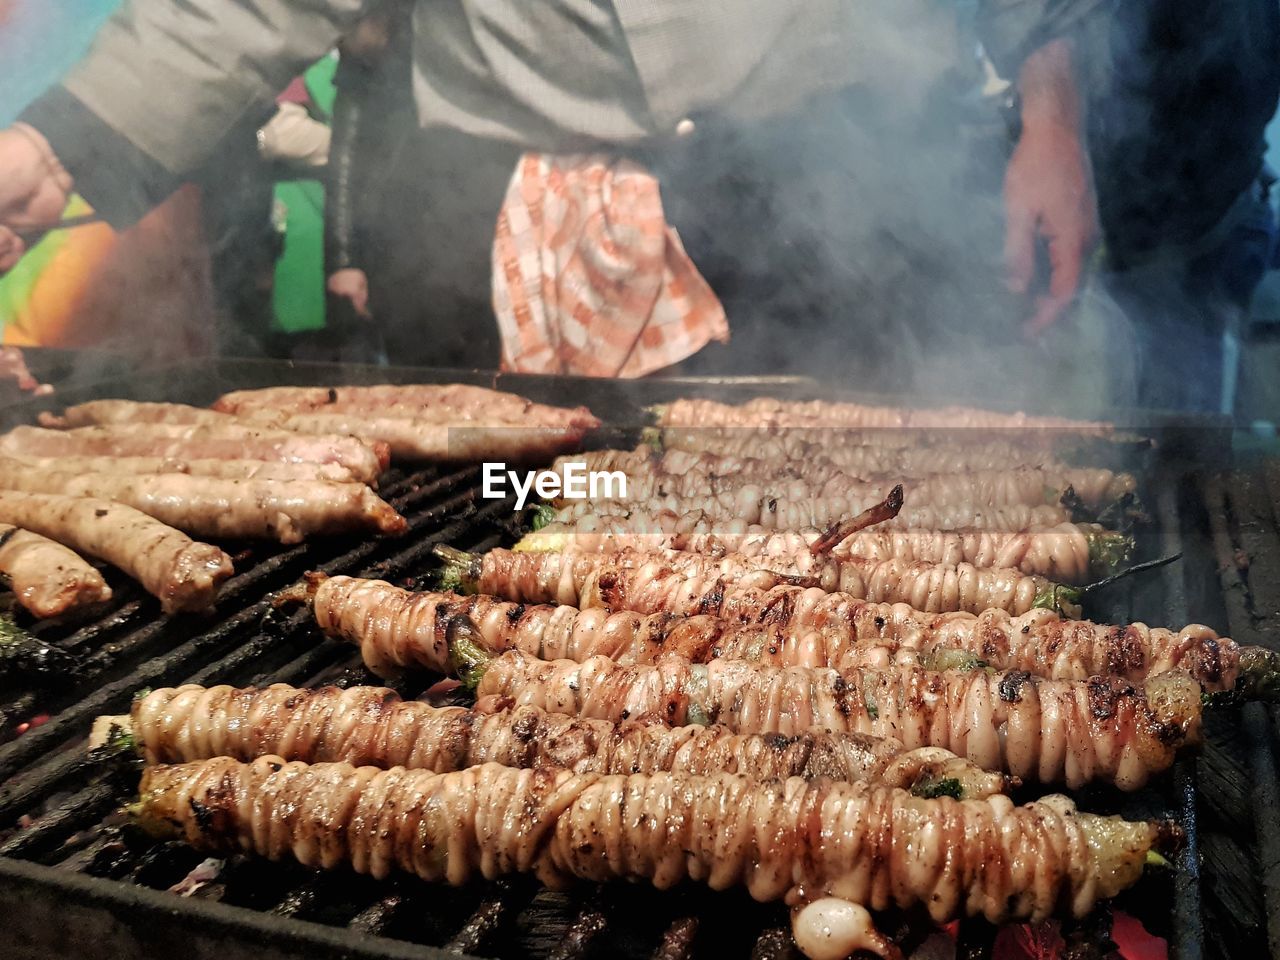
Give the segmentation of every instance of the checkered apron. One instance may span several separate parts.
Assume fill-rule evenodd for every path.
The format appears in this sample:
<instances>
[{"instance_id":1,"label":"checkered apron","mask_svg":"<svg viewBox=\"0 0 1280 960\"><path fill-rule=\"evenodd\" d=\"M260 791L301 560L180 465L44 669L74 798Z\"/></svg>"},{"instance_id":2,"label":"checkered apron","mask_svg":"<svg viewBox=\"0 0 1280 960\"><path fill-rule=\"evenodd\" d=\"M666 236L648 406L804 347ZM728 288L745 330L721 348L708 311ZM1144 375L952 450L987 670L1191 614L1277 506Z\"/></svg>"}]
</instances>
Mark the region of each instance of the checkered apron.
<instances>
[{"instance_id":1,"label":"checkered apron","mask_svg":"<svg viewBox=\"0 0 1280 960\"><path fill-rule=\"evenodd\" d=\"M675 230L666 221L657 180L635 163L599 156L526 154L519 160L498 219L493 250L493 302L502 340L502 367L506 371L632 378L649 374L687 358L712 340L727 342L730 330L722 305L686 253Z\"/></svg>"}]
</instances>

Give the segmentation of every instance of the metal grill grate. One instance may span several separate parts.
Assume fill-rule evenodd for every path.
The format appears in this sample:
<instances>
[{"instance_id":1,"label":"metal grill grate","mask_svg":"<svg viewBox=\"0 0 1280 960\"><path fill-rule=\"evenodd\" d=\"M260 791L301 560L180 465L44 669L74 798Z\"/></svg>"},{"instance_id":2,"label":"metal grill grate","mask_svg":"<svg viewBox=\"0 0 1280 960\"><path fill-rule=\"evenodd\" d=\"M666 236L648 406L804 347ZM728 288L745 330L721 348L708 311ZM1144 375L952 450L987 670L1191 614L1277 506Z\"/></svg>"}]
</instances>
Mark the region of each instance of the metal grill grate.
<instances>
[{"instance_id":1,"label":"metal grill grate","mask_svg":"<svg viewBox=\"0 0 1280 960\"><path fill-rule=\"evenodd\" d=\"M457 890L408 878L377 882L345 872L317 875L296 866L233 856L215 880L185 900L168 893L202 858L181 844L156 844L123 822L117 811L136 788L136 771L86 758L83 742L94 716L125 711L140 688L195 683L320 685L382 682L363 671L355 648L320 637L307 610L274 609L269 596L311 569L409 582L431 568L431 548L438 542L484 551L511 534L512 503L480 501L477 469L470 467L388 475L382 492L409 521L410 532L400 541L318 541L280 550L257 545L236 560L239 573L226 584L211 618L162 618L154 601L125 586L114 609L100 620L75 627L48 624L36 632L71 673L35 665L0 690L5 736L0 758L0 908L8 919L8 955L19 957L142 958L174 953L200 958L396 958L470 955L555 960L583 958L788 957L794 955L785 908L754 903L741 891L714 893L693 885L661 894L646 887L582 885L556 893L523 878ZM1161 787L1128 797L1098 790L1081 797L1082 806L1136 816L1174 816L1192 838L1176 876L1150 879L1121 904L1172 941L1175 960L1198 960L1202 956L1197 859L1195 762L1183 762ZM100 389L100 394L207 401L222 390L274 382L333 382L387 378L388 371L281 370L256 366L220 370L219 378L181 394L176 374ZM1167 621L1186 619L1188 575L1168 567L1157 578L1110 593L1105 618L1141 616ZM689 391L690 385L663 386L647 397L635 387L593 387L605 397L565 391L565 382L549 379L512 387L540 399L562 401L571 396L629 423L641 403ZM1151 556L1184 548L1179 484L1161 483L1151 496L1161 536L1146 547ZM989 956L993 930L971 922L961 930L966 958ZM909 945L927 926L916 915L883 918ZM52 714L50 722L14 738L16 723L41 710ZM400 380L462 379L456 375L393 370ZM401 693L418 695L422 679Z\"/></svg>"},{"instance_id":2,"label":"metal grill grate","mask_svg":"<svg viewBox=\"0 0 1280 960\"><path fill-rule=\"evenodd\" d=\"M1211 792L1206 818L1205 857L1216 869L1206 885L1206 915L1211 922L1222 918L1231 929L1247 931L1260 945L1265 939L1272 956L1280 955L1280 781L1277 776L1276 742L1280 727L1280 712L1257 702L1246 706L1231 724L1210 729L1204 766L1219 788ZM1217 568L1216 573L1230 629L1238 641L1280 651L1280 462L1272 461L1256 468L1232 470L1206 479L1201 490ZM1236 937L1235 952L1244 949Z\"/></svg>"}]
</instances>

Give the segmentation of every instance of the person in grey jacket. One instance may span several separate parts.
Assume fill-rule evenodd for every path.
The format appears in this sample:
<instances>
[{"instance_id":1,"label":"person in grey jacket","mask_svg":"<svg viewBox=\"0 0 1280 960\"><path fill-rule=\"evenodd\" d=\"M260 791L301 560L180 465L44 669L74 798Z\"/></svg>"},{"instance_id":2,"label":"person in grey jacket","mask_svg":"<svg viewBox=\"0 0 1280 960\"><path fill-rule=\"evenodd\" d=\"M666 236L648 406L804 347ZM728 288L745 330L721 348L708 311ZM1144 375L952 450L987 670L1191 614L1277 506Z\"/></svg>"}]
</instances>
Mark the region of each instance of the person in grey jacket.
<instances>
[{"instance_id":1,"label":"person in grey jacket","mask_svg":"<svg viewBox=\"0 0 1280 960\"><path fill-rule=\"evenodd\" d=\"M702 116L763 118L784 115L817 93L850 88L884 89L904 111L923 101L934 83L955 61L953 25L945 0L751 0L714 4L683 0L484 0L418 0L413 14L414 96L421 125L546 151L647 149L688 136ZM55 222L73 188L112 223L127 224L141 216L219 150L220 139L249 119L269 115L273 98L297 73L332 47L372 6L369 0L128 0L77 67L32 105L13 128L0 132L0 271L11 267L25 250L19 232ZM979 0L986 52L1006 74L1020 78L1023 130L1006 177L1007 250L1011 286L1025 290L1032 282L1037 239L1047 241L1053 277L1031 312L1030 327L1050 325L1069 303L1095 230L1094 206L1068 43L1058 37L1100 0Z\"/></svg>"}]
</instances>

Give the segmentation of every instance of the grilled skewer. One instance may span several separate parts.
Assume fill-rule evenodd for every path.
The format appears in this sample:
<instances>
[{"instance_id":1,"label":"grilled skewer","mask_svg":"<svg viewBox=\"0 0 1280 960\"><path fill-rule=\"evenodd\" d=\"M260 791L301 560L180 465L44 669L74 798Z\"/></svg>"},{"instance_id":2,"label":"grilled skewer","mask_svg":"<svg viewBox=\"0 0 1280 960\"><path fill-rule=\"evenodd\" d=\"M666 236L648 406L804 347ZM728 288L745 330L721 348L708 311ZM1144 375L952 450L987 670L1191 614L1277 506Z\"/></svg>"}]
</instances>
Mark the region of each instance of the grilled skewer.
<instances>
[{"instance_id":1,"label":"grilled skewer","mask_svg":"<svg viewBox=\"0 0 1280 960\"><path fill-rule=\"evenodd\" d=\"M513 649L541 658L582 660L602 655L627 663L647 663L668 652L703 660L725 657L781 666L873 666L902 661L937 668L959 662L983 662L999 670L1026 671L1045 678L1083 680L1095 675L1113 675L1137 683L1168 670L1186 670L1207 690L1255 689L1275 682L1274 655L1257 648L1242 648L1202 626L1192 625L1179 632L1137 624L1118 627L1062 619L1046 610L1016 617L1003 613L924 615L903 605L827 601L828 595L785 592L765 604L762 622L737 623L712 616L680 617L506 602L492 597L410 592L382 581L337 577L314 579L300 590L298 599L310 599L317 623L326 633L360 646L365 663L377 674L390 677L413 666L445 672L453 666L450 638L478 647L481 658Z\"/></svg>"},{"instance_id":2,"label":"grilled skewer","mask_svg":"<svg viewBox=\"0 0 1280 960\"><path fill-rule=\"evenodd\" d=\"M775 496L788 499L842 497L854 500L879 496L886 478L848 474L822 455L798 461L669 452L657 458L643 447L640 451L603 450L559 459L551 470L562 475L568 462L585 463L588 470L620 470L628 477L628 500L641 500L664 495L692 498L724 492L748 484L768 485ZM906 486L908 504L939 506L962 503L996 506L1056 504L1069 488L1083 506L1101 507L1135 491L1134 477L1104 469L1062 468L1024 468L909 475L900 477Z\"/></svg>"},{"instance_id":3,"label":"grilled skewer","mask_svg":"<svg viewBox=\"0 0 1280 960\"><path fill-rule=\"evenodd\" d=\"M823 528L864 511L880 499L878 494L855 498L836 496L819 499L811 497L789 499L776 496L767 484L747 484L739 488L701 497L659 496L642 501L622 500L585 500L559 509L552 518L556 521L570 523L586 518L628 515L637 510L672 513L678 516L698 513L715 523L732 522L755 524L769 530L794 530L815 527ZM968 502L939 506L907 504L896 518L883 524L889 529L975 530L1016 532L1053 526L1073 520L1066 509L1056 505L989 507Z\"/></svg>"},{"instance_id":4,"label":"grilled skewer","mask_svg":"<svg viewBox=\"0 0 1280 960\"><path fill-rule=\"evenodd\" d=\"M883 530L875 529L844 533L839 524L825 532L813 527L797 531L773 530L739 521L712 521L700 512L684 515L635 511L629 515L584 518L573 524L535 521L536 529L514 546L517 552L615 552L630 548L648 551L676 550L718 557L737 552L763 560L830 543L830 557L955 565L967 563L977 567L1007 567L1067 584L1083 584L1092 576L1110 576L1129 556L1133 546L1132 537L1091 524L1064 523L1050 528L1019 532L995 531ZM538 518L554 518L555 510L547 506Z\"/></svg>"},{"instance_id":5,"label":"grilled skewer","mask_svg":"<svg viewBox=\"0 0 1280 960\"><path fill-rule=\"evenodd\" d=\"M827 401L789 402L768 398L758 398L737 406L704 399L679 399L657 409L659 424L665 427L730 427L795 426L946 430L981 430L1054 431L1103 436L1111 434L1115 428L1109 423L1031 416L1022 413L1008 414L957 406L932 409L912 409Z\"/></svg>"},{"instance_id":6,"label":"grilled skewer","mask_svg":"<svg viewBox=\"0 0 1280 960\"><path fill-rule=\"evenodd\" d=\"M441 396L477 399L472 393L459 393L452 388L343 388L332 392L322 387L314 390L287 388L259 392L266 397L298 397L293 407L260 403L250 394L225 401L235 414L177 404L142 403L120 400L95 401L68 408L62 417L45 416L41 422L51 426L164 426L201 425L214 430L282 430L304 435L359 436L385 443L394 458L440 460L478 458L494 452L513 457L547 457L578 444L586 430L599 424L587 411L546 407L494 392L459 386L458 390L511 398L505 403L492 398L492 407L472 407L406 400L378 402L379 398L414 397L419 389ZM363 398L354 404L345 399L349 395Z\"/></svg>"},{"instance_id":7,"label":"grilled skewer","mask_svg":"<svg viewBox=\"0 0 1280 960\"><path fill-rule=\"evenodd\" d=\"M924 613L963 611L977 614L992 608L1020 615L1034 609L1051 609L1078 616L1081 591L1011 569L982 569L968 564L952 565L855 559L833 560L816 558L807 548L791 558L771 557L765 562L737 554L715 559L684 552L658 554L627 550L610 553L529 553L495 549L481 556L438 546L435 551L447 562L442 583L465 592L485 593L525 602L553 602L582 607L603 606L649 613L665 612L680 615L716 612L725 593L750 588L765 590L789 583L876 602L905 603Z\"/></svg>"},{"instance_id":8,"label":"grilled skewer","mask_svg":"<svg viewBox=\"0 0 1280 960\"><path fill-rule=\"evenodd\" d=\"M530 706L481 713L459 707L435 708L419 701L403 701L391 690L372 687L301 689L279 684L260 689L188 686L150 691L136 700L130 716L98 718L94 743L129 744L151 763L183 763L226 755L246 762L267 754L310 763L329 762L450 772L492 761L510 767L559 767L579 773L735 773L761 780L825 777L850 781L866 780L913 791L917 795L978 799L1008 790L1007 779L939 749L906 750L895 740L818 731L787 737L737 735L720 728L701 726L677 728L634 722L618 724L551 714Z\"/></svg>"},{"instance_id":9,"label":"grilled skewer","mask_svg":"<svg viewBox=\"0 0 1280 960\"><path fill-rule=\"evenodd\" d=\"M760 901L783 899L799 908L834 897L873 909L920 904L939 922L970 912L993 920L1042 919L1059 909L1083 916L1097 900L1114 896L1139 878L1148 856L1177 832L1170 826L1080 814L1066 797L1052 797L1017 808L1005 797L982 801L924 800L903 791L870 785L794 779L762 784L731 775L697 777L681 774L609 776L485 765L456 773L356 768L346 764L306 765L269 757L246 764L227 758L145 770L134 816L157 836L178 836L206 851L253 851L273 859L292 855L306 866L332 868L344 863L381 879L396 870L453 883L527 872L558 888L573 880L645 879L664 890L687 878L721 889L740 884ZM841 937L852 934L887 959L902 957L892 943L875 933L864 910L850 923L836 922ZM812 944L811 930L797 927L798 942Z\"/></svg>"},{"instance_id":10,"label":"grilled skewer","mask_svg":"<svg viewBox=\"0 0 1280 960\"><path fill-rule=\"evenodd\" d=\"M929 432L917 429L856 431L842 428L773 427L699 428L651 428L645 432L645 443L657 452L680 451L696 455L706 453L721 456L749 457L784 462L823 457L853 476L908 476L1031 467L1056 468L1062 443L1029 442L1025 434L1014 437Z\"/></svg>"},{"instance_id":11,"label":"grilled skewer","mask_svg":"<svg viewBox=\"0 0 1280 960\"><path fill-rule=\"evenodd\" d=\"M1201 688L1187 673L1175 672L1148 678L1141 689L1120 679L1095 677L1086 682L1043 680L1022 672L932 671L906 666L881 671L759 667L742 661L717 660L702 666L671 655L652 665L622 666L602 656L583 661L541 661L513 651L476 666L478 696L498 696L558 713L617 722L623 717L656 718L673 725L716 723L736 732L793 734L817 728L897 737L908 747L944 747L988 770L1003 770L1027 782L1062 783L1073 789L1094 782L1109 782L1124 790L1135 790L1172 765L1179 746L1198 742L1202 709Z\"/></svg>"}]
</instances>

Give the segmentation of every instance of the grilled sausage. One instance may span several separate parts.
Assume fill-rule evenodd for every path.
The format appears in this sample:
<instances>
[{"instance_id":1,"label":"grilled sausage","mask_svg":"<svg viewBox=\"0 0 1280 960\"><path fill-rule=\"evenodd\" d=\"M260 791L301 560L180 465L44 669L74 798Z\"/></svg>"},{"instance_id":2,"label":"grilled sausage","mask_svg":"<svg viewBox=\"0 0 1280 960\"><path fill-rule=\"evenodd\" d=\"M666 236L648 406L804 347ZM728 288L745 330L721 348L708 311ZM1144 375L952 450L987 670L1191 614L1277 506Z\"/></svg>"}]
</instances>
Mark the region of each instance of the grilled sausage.
<instances>
[{"instance_id":1,"label":"grilled sausage","mask_svg":"<svg viewBox=\"0 0 1280 960\"><path fill-rule=\"evenodd\" d=\"M61 431L21 426L0 437L0 455L21 458L75 456L137 456L173 459L254 459L289 462L336 463L348 469L360 482L373 483L388 463L389 453L385 446L348 437L308 437L288 431L240 425L130 423Z\"/></svg>"},{"instance_id":2,"label":"grilled sausage","mask_svg":"<svg viewBox=\"0 0 1280 960\"><path fill-rule=\"evenodd\" d=\"M204 610L213 604L218 584L233 573L231 560L223 551L211 545L195 542L184 534L126 505L97 499L0 491L0 523L13 524L62 543L79 552L106 560L139 581L148 592L159 598L165 612Z\"/></svg>"},{"instance_id":3,"label":"grilled sausage","mask_svg":"<svg viewBox=\"0 0 1280 960\"><path fill-rule=\"evenodd\" d=\"M164 523L197 535L218 538L270 538L293 544L314 533L330 533L370 529L387 534L403 533L407 522L364 484L306 481L237 480L179 474L142 475L86 474L41 470L7 458L0 458L0 489L81 497L96 496L130 506Z\"/></svg>"},{"instance_id":4,"label":"grilled sausage","mask_svg":"<svg viewBox=\"0 0 1280 960\"><path fill-rule=\"evenodd\" d=\"M131 424L156 424L187 425L208 424L217 426L234 424L236 419L220 412L185 404L131 401L118 399L103 399L83 403L66 408L61 416L43 412L39 417L40 425L56 429L67 429L93 426Z\"/></svg>"},{"instance_id":5,"label":"grilled sausage","mask_svg":"<svg viewBox=\"0 0 1280 960\"><path fill-rule=\"evenodd\" d=\"M177 459L157 457L68 456L64 457L28 457L14 458L30 469L82 474L111 474L126 475L181 474L229 479L249 479L283 481L327 481L337 483L357 482L349 469L335 463L318 463L228 459Z\"/></svg>"},{"instance_id":6,"label":"grilled sausage","mask_svg":"<svg viewBox=\"0 0 1280 960\"><path fill-rule=\"evenodd\" d=\"M0 570L21 605L36 616L42 618L55 617L77 608L107 601L111 598L112 592L98 571L73 551L43 536L5 524L0 524Z\"/></svg>"},{"instance_id":7,"label":"grilled sausage","mask_svg":"<svg viewBox=\"0 0 1280 960\"><path fill-rule=\"evenodd\" d=\"M577 424L549 425L493 419L457 420L448 412L426 417L398 417L380 410L325 411L282 414L250 412L242 416L259 418L276 426L303 434L350 434L374 438L386 444L394 458L407 460L452 461L496 459L540 461L577 446L585 435L586 428Z\"/></svg>"},{"instance_id":8,"label":"grilled sausage","mask_svg":"<svg viewBox=\"0 0 1280 960\"><path fill-rule=\"evenodd\" d=\"M600 423L585 407L561 408L538 404L513 394L465 384L440 385L390 385L305 388L282 387L232 392L221 397L214 405L216 410L241 415L262 411L270 413L337 412L380 412L384 415L415 419L428 419L439 410L452 422L471 420L497 420L513 423L527 422L532 425L594 427Z\"/></svg>"}]
</instances>

